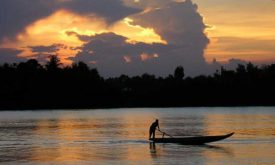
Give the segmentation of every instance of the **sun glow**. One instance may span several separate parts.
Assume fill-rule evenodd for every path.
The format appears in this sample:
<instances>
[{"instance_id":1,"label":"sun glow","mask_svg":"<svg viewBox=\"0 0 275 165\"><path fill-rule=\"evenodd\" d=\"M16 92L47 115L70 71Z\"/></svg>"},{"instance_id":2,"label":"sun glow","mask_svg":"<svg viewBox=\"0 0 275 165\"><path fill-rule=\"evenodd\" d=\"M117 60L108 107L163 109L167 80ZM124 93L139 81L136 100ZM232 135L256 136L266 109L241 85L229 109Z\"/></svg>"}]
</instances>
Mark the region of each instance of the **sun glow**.
<instances>
[{"instance_id":1,"label":"sun glow","mask_svg":"<svg viewBox=\"0 0 275 165\"><path fill-rule=\"evenodd\" d=\"M156 33L154 29L150 28L145 28L139 25L133 25L133 20L130 18L125 18L124 20L117 23L113 26L112 31L120 35L122 35L130 39L127 40L128 44L129 43L143 42L148 44L157 43L167 44L167 42L161 38L161 36Z\"/></svg>"}]
</instances>

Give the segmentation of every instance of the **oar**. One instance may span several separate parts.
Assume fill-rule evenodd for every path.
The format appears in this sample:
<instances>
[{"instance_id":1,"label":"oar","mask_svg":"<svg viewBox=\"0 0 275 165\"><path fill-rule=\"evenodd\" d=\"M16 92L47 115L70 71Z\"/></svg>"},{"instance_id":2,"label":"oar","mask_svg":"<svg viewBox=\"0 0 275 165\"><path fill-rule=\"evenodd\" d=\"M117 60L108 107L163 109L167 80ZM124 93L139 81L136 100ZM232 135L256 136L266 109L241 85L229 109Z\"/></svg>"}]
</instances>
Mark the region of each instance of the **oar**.
<instances>
[{"instance_id":1,"label":"oar","mask_svg":"<svg viewBox=\"0 0 275 165\"><path fill-rule=\"evenodd\" d=\"M164 135L166 135L172 138L174 138L174 137L168 134L167 133L162 131L158 129L158 131L162 133Z\"/></svg>"}]
</instances>

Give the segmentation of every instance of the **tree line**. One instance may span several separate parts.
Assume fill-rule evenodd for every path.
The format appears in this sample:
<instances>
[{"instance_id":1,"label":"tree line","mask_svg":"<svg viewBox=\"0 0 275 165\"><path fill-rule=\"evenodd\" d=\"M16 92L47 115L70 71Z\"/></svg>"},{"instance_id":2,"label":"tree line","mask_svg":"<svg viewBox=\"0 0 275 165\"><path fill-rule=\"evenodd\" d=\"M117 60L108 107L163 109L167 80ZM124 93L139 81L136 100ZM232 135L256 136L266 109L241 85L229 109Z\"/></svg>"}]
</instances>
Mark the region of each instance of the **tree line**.
<instances>
[{"instance_id":1,"label":"tree line","mask_svg":"<svg viewBox=\"0 0 275 165\"><path fill-rule=\"evenodd\" d=\"M33 59L23 62L11 64L4 64L0 66L0 75L1 79L0 84L0 110L6 110L13 109L17 110L32 109L72 109L95 108L141 107L172 107L195 106L270 106L275 105L275 64L267 65L259 67L251 63L245 65L239 64L235 70L229 70L222 68L212 75L203 75L195 77L185 77L183 66L176 67L174 73L165 77L156 77L155 75L147 74L131 77L124 75L114 78L102 78L96 69L92 69L82 62L75 63L70 66L62 67L59 58L52 55L50 59L45 65L41 65L37 60Z\"/></svg>"}]
</instances>

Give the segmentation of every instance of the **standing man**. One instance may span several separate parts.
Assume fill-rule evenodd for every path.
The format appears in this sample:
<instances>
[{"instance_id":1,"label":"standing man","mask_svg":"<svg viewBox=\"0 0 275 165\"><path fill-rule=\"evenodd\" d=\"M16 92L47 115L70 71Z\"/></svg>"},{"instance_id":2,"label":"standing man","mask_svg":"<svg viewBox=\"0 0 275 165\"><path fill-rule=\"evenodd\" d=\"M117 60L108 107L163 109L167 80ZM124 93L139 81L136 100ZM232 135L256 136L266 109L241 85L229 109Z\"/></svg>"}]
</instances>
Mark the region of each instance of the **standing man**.
<instances>
[{"instance_id":1,"label":"standing man","mask_svg":"<svg viewBox=\"0 0 275 165\"><path fill-rule=\"evenodd\" d=\"M149 132L149 139L150 141L152 134L153 136L152 140L153 139L155 138L155 131L157 127L159 131L160 130L159 125L158 119L157 118L155 122L151 124Z\"/></svg>"}]
</instances>

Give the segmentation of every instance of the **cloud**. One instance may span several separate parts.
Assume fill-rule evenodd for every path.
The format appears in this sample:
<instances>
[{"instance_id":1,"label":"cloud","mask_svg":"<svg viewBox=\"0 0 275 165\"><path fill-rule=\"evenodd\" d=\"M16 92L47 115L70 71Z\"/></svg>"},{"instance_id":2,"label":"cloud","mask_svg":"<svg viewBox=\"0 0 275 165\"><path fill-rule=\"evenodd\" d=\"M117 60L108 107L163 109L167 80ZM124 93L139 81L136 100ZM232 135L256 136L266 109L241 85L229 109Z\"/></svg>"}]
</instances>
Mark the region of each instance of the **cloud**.
<instances>
[{"instance_id":1,"label":"cloud","mask_svg":"<svg viewBox=\"0 0 275 165\"><path fill-rule=\"evenodd\" d=\"M141 14L134 16L134 23L147 27L150 27L155 29L157 33L161 35L164 39L170 43L186 45L195 46L200 49L204 49L207 45L210 42L204 32L206 25L204 24L202 16L198 13L197 9L197 5L192 3L193 2L189 0L182 2L170 2L170 4L162 8L157 8Z\"/></svg>"},{"instance_id":2,"label":"cloud","mask_svg":"<svg viewBox=\"0 0 275 165\"><path fill-rule=\"evenodd\" d=\"M176 0L123 0L126 5L137 8L144 9L152 9L164 7L170 4Z\"/></svg>"},{"instance_id":3,"label":"cloud","mask_svg":"<svg viewBox=\"0 0 275 165\"><path fill-rule=\"evenodd\" d=\"M81 51L73 60L87 61L97 67L104 76L116 76L120 74L125 74L134 75L146 72L158 75L165 76L173 72L176 66L183 65L188 75L196 75L205 73L211 70L204 58L204 51L208 45L209 41L204 32L206 27L201 16L197 10L197 5L194 4L189 0L183 2L167 1L159 1L159 6L142 13L131 16L132 22L129 22L133 25L137 25L154 29L168 44L147 44L140 42L133 44L127 42L128 38L112 33L106 33L94 36L85 36L74 33L70 35L76 35L80 40L84 41L91 40L83 46Z\"/></svg>"},{"instance_id":4,"label":"cloud","mask_svg":"<svg viewBox=\"0 0 275 165\"><path fill-rule=\"evenodd\" d=\"M65 9L75 13L81 14L87 16L98 16L104 18L108 23L112 23L123 18L135 13L139 12L141 10L130 7L126 7L121 0L0 0L0 23L1 27L0 32L0 41L3 41L5 39L15 39L18 33L23 32L27 26L34 22L38 20L46 17L61 9Z\"/></svg>"},{"instance_id":5,"label":"cloud","mask_svg":"<svg viewBox=\"0 0 275 165\"><path fill-rule=\"evenodd\" d=\"M157 1L150 0L148 1L142 0L135 4L146 8L150 8L145 12L133 16L133 24L137 24L145 27L149 27L154 29L159 35L171 45L177 45L176 49L171 50L164 61L162 61L164 66L171 70L171 66L175 67L176 65L180 65L184 66L186 71L188 75L193 75L204 74L209 72L209 67L204 57L204 52L207 47L209 40L204 32L207 27L203 22L203 18L198 11L198 6L190 0L182 1L172 1L174 0L162 1L163 0Z\"/></svg>"},{"instance_id":6,"label":"cloud","mask_svg":"<svg viewBox=\"0 0 275 165\"><path fill-rule=\"evenodd\" d=\"M117 76L121 74L137 75L145 72L162 76L166 76L174 71L176 66L181 65L185 68L187 75L195 75L207 73L210 70L204 58L204 52L209 42L208 38L204 32L206 27L200 14L199 14L197 5L190 0L183 1L165 0L161 0L157 1L153 0L140 0L139 3L126 3L127 7L121 0L50 0L46 2L43 0L37 0L37 3L51 6L51 10L41 10L41 15L36 16L32 12L32 20L36 20L46 16L55 11L61 9L65 9L86 16L94 17L95 15L100 16L110 23L119 20L121 25L143 29L138 35L142 34L142 38L131 43L131 35L124 34L120 31L128 28L117 29L117 31L107 32L90 36L73 29L71 29L65 33L69 36L74 36L84 43L82 46L68 47L79 52L76 57L67 58L74 61L84 61L97 68L105 76ZM38 56L43 60L46 54L51 54L56 52L58 48L57 44L48 46L29 46L33 53ZM161 38L164 42L159 43L142 41L148 34L148 32L152 32ZM128 33L137 34L130 29ZM126 19L122 20L125 16L129 21L125 24ZM15 2L21 0L10 0L8 1ZM32 21L26 21L25 26ZM18 34L19 30L11 34ZM3 0L0 4L7 1ZM112 25L108 28L112 29ZM92 31L94 29L86 29ZM17 19L24 19L22 17Z\"/></svg>"},{"instance_id":7,"label":"cloud","mask_svg":"<svg viewBox=\"0 0 275 165\"><path fill-rule=\"evenodd\" d=\"M54 0L21 0L1 0L0 3L0 23L1 27L0 32L0 41L3 41L3 39L10 38L15 38L18 33L24 31L25 27L36 20L47 16L54 12L55 8L53 5L54 4Z\"/></svg>"},{"instance_id":8,"label":"cloud","mask_svg":"<svg viewBox=\"0 0 275 165\"><path fill-rule=\"evenodd\" d=\"M0 64L6 63L10 63L19 62L25 61L25 59L21 58L20 59L17 55L21 53L22 51L20 50L8 48L0 48Z\"/></svg>"},{"instance_id":9,"label":"cloud","mask_svg":"<svg viewBox=\"0 0 275 165\"><path fill-rule=\"evenodd\" d=\"M56 53L61 49L65 49L68 47L62 44L51 44L53 45L45 46L42 45L38 46L31 46L27 47L30 48L33 53Z\"/></svg>"},{"instance_id":10,"label":"cloud","mask_svg":"<svg viewBox=\"0 0 275 165\"><path fill-rule=\"evenodd\" d=\"M30 46L27 47L31 53L31 54L25 57L25 58L30 59L35 59L39 61L39 62L43 64L47 62L48 61L50 56L54 55L59 56L62 60L62 56L59 55L61 51L73 49L78 49L76 48L72 48L67 46L63 44L54 44L50 45L46 45ZM67 58L66 56L65 58Z\"/></svg>"},{"instance_id":11,"label":"cloud","mask_svg":"<svg viewBox=\"0 0 275 165\"><path fill-rule=\"evenodd\" d=\"M60 7L63 8L71 10L76 13L85 15L90 14L96 14L106 19L107 22L114 22L118 20L122 19L127 16L141 11L141 10L134 8L130 7L126 7L121 0L66 0L60 2Z\"/></svg>"},{"instance_id":12,"label":"cloud","mask_svg":"<svg viewBox=\"0 0 275 165\"><path fill-rule=\"evenodd\" d=\"M136 75L141 74L145 72L155 73L159 71L159 63L161 57L157 54L168 52L166 51L174 48L174 46L162 44L160 43L148 44L140 42L132 43L127 42L128 38L118 35L114 33L104 33L93 36L90 36L90 40L88 43L84 44L80 51L75 58L70 58L71 60L76 61L83 61L87 62L94 67L96 67L99 69L100 73L107 77L110 76L117 76L121 74Z\"/></svg>"},{"instance_id":13,"label":"cloud","mask_svg":"<svg viewBox=\"0 0 275 165\"><path fill-rule=\"evenodd\" d=\"M91 36L85 35L81 35L76 32L72 31L68 31L65 33L69 36L76 36L79 40L83 42L87 42L91 40Z\"/></svg>"}]
</instances>

